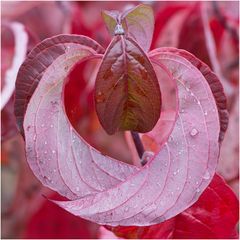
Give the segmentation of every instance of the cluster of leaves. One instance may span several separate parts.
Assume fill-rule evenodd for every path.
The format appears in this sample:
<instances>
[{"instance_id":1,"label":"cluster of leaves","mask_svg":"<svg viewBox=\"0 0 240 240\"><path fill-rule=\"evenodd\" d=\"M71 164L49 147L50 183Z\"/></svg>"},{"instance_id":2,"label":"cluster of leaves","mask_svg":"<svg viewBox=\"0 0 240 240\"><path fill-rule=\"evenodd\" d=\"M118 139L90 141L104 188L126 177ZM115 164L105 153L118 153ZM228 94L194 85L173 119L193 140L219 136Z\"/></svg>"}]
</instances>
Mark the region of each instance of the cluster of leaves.
<instances>
[{"instance_id":1,"label":"cluster of leaves","mask_svg":"<svg viewBox=\"0 0 240 240\"><path fill-rule=\"evenodd\" d=\"M106 51L97 43L86 37L74 35L62 35L48 39L39 44L27 57L19 72L17 83L15 110L20 129L25 136L27 156L30 167L42 183L72 200L68 202L55 202L74 214L102 224L113 225L150 225L164 221L162 224L148 227L121 227L109 228L119 236L144 238L142 237L236 237L234 227L237 220L236 210L230 211L228 216L224 213L231 208L237 209L236 198L218 175L213 178L219 154L219 141L221 142L227 126L226 103L221 84L216 76L208 67L195 57L187 52L173 48L160 48L147 53L150 47L153 33L153 21L152 10L147 6L141 5L122 14L115 12L104 12L103 16L110 32L115 35ZM96 109L101 124L110 135L119 130L132 130L149 133L141 135L146 150L152 151L144 157L149 160L147 165L142 168L124 164L101 154L83 140L78 134L77 122L83 111L71 111L76 102L69 100L70 93L73 88L71 78L68 83L66 78L79 72L76 66L84 66L87 59L102 58L96 77L95 91L91 90L90 97L94 92ZM196 230L190 231L178 222L190 223L204 235L195 235ZM215 199L220 197L219 204L205 204L210 195ZM202 8L197 7L185 9L185 15L196 13ZM222 207L227 198L228 203L221 213L217 212L216 216L208 213ZM163 91L165 82L174 94ZM226 221L230 224L224 231L220 231L220 226L225 225ZM160 33L168 27L157 25ZM154 36L153 46L161 38ZM64 91L65 107L61 99ZM160 109L162 109L161 117L158 122ZM184 8L176 7L180 13ZM212 179L212 183L201 196ZM226 195L221 194L222 189L226 191ZM184 210L195 202L194 206ZM179 213L180 215L165 221ZM83 92L76 92L76 97ZM169 98L172 104L167 104Z\"/></svg>"}]
</instances>

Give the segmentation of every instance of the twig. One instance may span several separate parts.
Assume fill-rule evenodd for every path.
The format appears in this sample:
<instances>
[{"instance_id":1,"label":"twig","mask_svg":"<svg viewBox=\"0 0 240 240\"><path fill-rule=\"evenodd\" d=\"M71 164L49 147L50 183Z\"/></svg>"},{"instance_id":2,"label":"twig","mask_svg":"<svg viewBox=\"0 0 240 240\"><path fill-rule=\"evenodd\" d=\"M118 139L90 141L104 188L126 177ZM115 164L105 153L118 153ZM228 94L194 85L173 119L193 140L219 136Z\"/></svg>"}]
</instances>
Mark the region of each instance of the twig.
<instances>
[{"instance_id":1,"label":"twig","mask_svg":"<svg viewBox=\"0 0 240 240\"><path fill-rule=\"evenodd\" d=\"M133 131L131 131L131 133L134 143L140 159L142 158L144 152L144 148L141 140L138 133Z\"/></svg>"}]
</instances>

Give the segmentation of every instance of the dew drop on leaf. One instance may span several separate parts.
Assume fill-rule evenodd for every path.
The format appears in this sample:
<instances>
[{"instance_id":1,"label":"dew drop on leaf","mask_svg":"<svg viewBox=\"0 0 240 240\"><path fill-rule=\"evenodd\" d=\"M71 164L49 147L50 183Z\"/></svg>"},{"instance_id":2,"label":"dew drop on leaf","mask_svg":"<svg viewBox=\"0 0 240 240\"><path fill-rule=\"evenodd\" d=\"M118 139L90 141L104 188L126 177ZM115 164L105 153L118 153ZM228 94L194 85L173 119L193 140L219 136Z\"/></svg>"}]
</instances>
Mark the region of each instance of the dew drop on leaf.
<instances>
[{"instance_id":1,"label":"dew drop on leaf","mask_svg":"<svg viewBox=\"0 0 240 240\"><path fill-rule=\"evenodd\" d=\"M203 177L203 179L208 180L210 177L210 173L207 171L206 171Z\"/></svg>"},{"instance_id":2,"label":"dew drop on leaf","mask_svg":"<svg viewBox=\"0 0 240 240\"><path fill-rule=\"evenodd\" d=\"M196 136L198 134L198 130L195 128L193 128L190 133L191 136Z\"/></svg>"}]
</instances>

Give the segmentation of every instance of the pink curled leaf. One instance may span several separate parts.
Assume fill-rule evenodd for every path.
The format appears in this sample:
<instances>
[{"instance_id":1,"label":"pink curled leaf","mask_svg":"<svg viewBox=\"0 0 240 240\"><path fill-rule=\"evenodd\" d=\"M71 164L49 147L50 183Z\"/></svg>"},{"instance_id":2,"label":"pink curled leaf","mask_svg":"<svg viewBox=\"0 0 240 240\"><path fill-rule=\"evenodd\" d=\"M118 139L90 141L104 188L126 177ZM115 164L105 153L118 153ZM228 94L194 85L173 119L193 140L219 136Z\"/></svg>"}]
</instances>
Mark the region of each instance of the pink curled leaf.
<instances>
[{"instance_id":1,"label":"pink curled leaf","mask_svg":"<svg viewBox=\"0 0 240 240\"><path fill-rule=\"evenodd\" d=\"M19 70L16 82L15 107L15 115L17 120L18 126L23 135L23 120L26 109L30 99L38 84L43 75L48 67L53 63L55 59L65 54L66 50L72 46L70 45L76 46L73 44L82 45L87 47L92 48L97 51L97 53L101 54L105 51L102 47L92 40L90 38L77 35L58 35L58 36L51 38L45 40L36 46L29 54L27 58L22 65Z\"/></svg>"},{"instance_id":2,"label":"pink curled leaf","mask_svg":"<svg viewBox=\"0 0 240 240\"><path fill-rule=\"evenodd\" d=\"M125 226L133 225L138 226L146 226L162 222L178 214L196 202L199 197L211 181L213 177L218 159L219 153L219 138L220 128L219 117L215 100L208 83L200 71L195 67L185 58L169 52L156 52L151 58L152 62L156 64L160 67L166 67L173 77L173 81L177 84L177 90L179 110L177 106L176 122L170 135L160 150L140 171L136 171L122 182L104 191L71 201L53 201L57 204L73 214L101 224L116 226L118 225Z\"/></svg>"},{"instance_id":3,"label":"pink curled leaf","mask_svg":"<svg viewBox=\"0 0 240 240\"><path fill-rule=\"evenodd\" d=\"M24 120L24 129L26 144L26 152L28 163L35 174L43 184L71 199L79 198L108 189L125 180L127 176L137 171L137 168L112 159L103 155L84 141L73 128L68 119L63 106L62 95L64 84L64 80L76 63L87 58L93 57L102 52L102 48L95 42L87 37L79 36L60 35L46 40L37 46L28 57L23 65L19 74L19 80L24 77L25 83L35 82L34 78L38 80L38 84L28 104ZM26 70L30 71L22 77L22 73L26 73ZM29 66L30 60L33 65ZM32 71L35 74L33 79Z\"/></svg>"},{"instance_id":4,"label":"pink curled leaf","mask_svg":"<svg viewBox=\"0 0 240 240\"><path fill-rule=\"evenodd\" d=\"M130 38L126 38L123 36L115 36L107 49L97 75L95 87L95 99L96 111L101 124L108 134L112 134L120 130L131 130L139 132L148 132L154 127L160 116L161 102L161 95L156 75L152 66L148 58L135 41Z\"/></svg>"}]
</instances>

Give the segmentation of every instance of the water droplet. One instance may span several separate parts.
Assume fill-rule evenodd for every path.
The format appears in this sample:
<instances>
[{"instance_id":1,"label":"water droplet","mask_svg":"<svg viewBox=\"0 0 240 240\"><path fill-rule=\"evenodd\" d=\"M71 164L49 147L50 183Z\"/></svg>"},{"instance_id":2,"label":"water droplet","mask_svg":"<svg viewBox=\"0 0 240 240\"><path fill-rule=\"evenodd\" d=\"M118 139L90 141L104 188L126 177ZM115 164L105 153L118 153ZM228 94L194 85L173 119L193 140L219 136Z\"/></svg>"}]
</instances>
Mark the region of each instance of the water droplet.
<instances>
[{"instance_id":1,"label":"water droplet","mask_svg":"<svg viewBox=\"0 0 240 240\"><path fill-rule=\"evenodd\" d=\"M36 141L36 136L37 138L36 133L33 138L34 141Z\"/></svg>"},{"instance_id":2,"label":"water droplet","mask_svg":"<svg viewBox=\"0 0 240 240\"><path fill-rule=\"evenodd\" d=\"M168 141L171 142L174 140L172 136L170 136Z\"/></svg>"},{"instance_id":3,"label":"water droplet","mask_svg":"<svg viewBox=\"0 0 240 240\"><path fill-rule=\"evenodd\" d=\"M54 150L52 150L52 153L55 154L57 152Z\"/></svg>"},{"instance_id":4,"label":"water droplet","mask_svg":"<svg viewBox=\"0 0 240 240\"><path fill-rule=\"evenodd\" d=\"M191 92L191 96L194 96L193 92Z\"/></svg>"},{"instance_id":5,"label":"water droplet","mask_svg":"<svg viewBox=\"0 0 240 240\"><path fill-rule=\"evenodd\" d=\"M198 183L200 182L196 181L196 185L200 184Z\"/></svg>"},{"instance_id":6,"label":"water droplet","mask_svg":"<svg viewBox=\"0 0 240 240\"><path fill-rule=\"evenodd\" d=\"M167 167L168 165L169 164L165 163L164 166Z\"/></svg>"},{"instance_id":7,"label":"water droplet","mask_svg":"<svg viewBox=\"0 0 240 240\"><path fill-rule=\"evenodd\" d=\"M174 192L171 192L171 195L174 195Z\"/></svg>"},{"instance_id":8,"label":"water droplet","mask_svg":"<svg viewBox=\"0 0 240 240\"><path fill-rule=\"evenodd\" d=\"M58 170L54 169L53 168L53 172L56 172Z\"/></svg>"},{"instance_id":9,"label":"water droplet","mask_svg":"<svg viewBox=\"0 0 240 240\"><path fill-rule=\"evenodd\" d=\"M70 49L70 46L67 46L67 49Z\"/></svg>"},{"instance_id":10,"label":"water droplet","mask_svg":"<svg viewBox=\"0 0 240 240\"><path fill-rule=\"evenodd\" d=\"M198 188L197 187L196 192L200 192L200 189Z\"/></svg>"},{"instance_id":11,"label":"water droplet","mask_svg":"<svg viewBox=\"0 0 240 240\"><path fill-rule=\"evenodd\" d=\"M176 175L178 173L175 171L174 170L173 175Z\"/></svg>"},{"instance_id":12,"label":"water droplet","mask_svg":"<svg viewBox=\"0 0 240 240\"><path fill-rule=\"evenodd\" d=\"M180 111L180 113L184 113L186 111L182 108Z\"/></svg>"},{"instance_id":13,"label":"water droplet","mask_svg":"<svg viewBox=\"0 0 240 240\"><path fill-rule=\"evenodd\" d=\"M41 123L41 127L44 127L46 125L42 124Z\"/></svg>"},{"instance_id":14,"label":"water droplet","mask_svg":"<svg viewBox=\"0 0 240 240\"><path fill-rule=\"evenodd\" d=\"M96 94L99 96L103 95L102 94L102 92L100 91Z\"/></svg>"},{"instance_id":15,"label":"water droplet","mask_svg":"<svg viewBox=\"0 0 240 240\"><path fill-rule=\"evenodd\" d=\"M127 212L129 209L129 207L125 207L124 211Z\"/></svg>"},{"instance_id":16,"label":"water droplet","mask_svg":"<svg viewBox=\"0 0 240 240\"><path fill-rule=\"evenodd\" d=\"M200 105L200 101L198 99L197 101L198 105Z\"/></svg>"},{"instance_id":17,"label":"water droplet","mask_svg":"<svg viewBox=\"0 0 240 240\"><path fill-rule=\"evenodd\" d=\"M188 87L185 88L187 89L185 90L190 91Z\"/></svg>"},{"instance_id":18,"label":"water droplet","mask_svg":"<svg viewBox=\"0 0 240 240\"><path fill-rule=\"evenodd\" d=\"M79 191L80 190L79 187L76 187L76 191Z\"/></svg>"},{"instance_id":19,"label":"water droplet","mask_svg":"<svg viewBox=\"0 0 240 240\"><path fill-rule=\"evenodd\" d=\"M207 171L206 171L203 177L203 179L207 180L210 179L210 173Z\"/></svg>"},{"instance_id":20,"label":"water droplet","mask_svg":"<svg viewBox=\"0 0 240 240\"><path fill-rule=\"evenodd\" d=\"M121 24L117 24L114 30L114 35L123 35L125 33L123 28Z\"/></svg>"},{"instance_id":21,"label":"water droplet","mask_svg":"<svg viewBox=\"0 0 240 240\"><path fill-rule=\"evenodd\" d=\"M205 111L204 114L206 117L208 115L207 111Z\"/></svg>"},{"instance_id":22,"label":"water droplet","mask_svg":"<svg viewBox=\"0 0 240 240\"><path fill-rule=\"evenodd\" d=\"M196 136L198 134L198 130L195 128L193 128L190 133L191 136Z\"/></svg>"},{"instance_id":23,"label":"water droplet","mask_svg":"<svg viewBox=\"0 0 240 240\"><path fill-rule=\"evenodd\" d=\"M177 190L180 190L180 187L177 187Z\"/></svg>"},{"instance_id":24,"label":"water droplet","mask_svg":"<svg viewBox=\"0 0 240 240\"><path fill-rule=\"evenodd\" d=\"M44 154L47 154L47 151L44 151Z\"/></svg>"},{"instance_id":25,"label":"water droplet","mask_svg":"<svg viewBox=\"0 0 240 240\"><path fill-rule=\"evenodd\" d=\"M74 143L75 141L73 138L72 142Z\"/></svg>"},{"instance_id":26,"label":"water droplet","mask_svg":"<svg viewBox=\"0 0 240 240\"><path fill-rule=\"evenodd\" d=\"M45 141L44 144L47 145L47 141Z\"/></svg>"},{"instance_id":27,"label":"water droplet","mask_svg":"<svg viewBox=\"0 0 240 240\"><path fill-rule=\"evenodd\" d=\"M189 176L188 178L191 179L193 177Z\"/></svg>"},{"instance_id":28,"label":"water droplet","mask_svg":"<svg viewBox=\"0 0 240 240\"><path fill-rule=\"evenodd\" d=\"M53 125L51 123L50 127L53 128Z\"/></svg>"}]
</instances>

